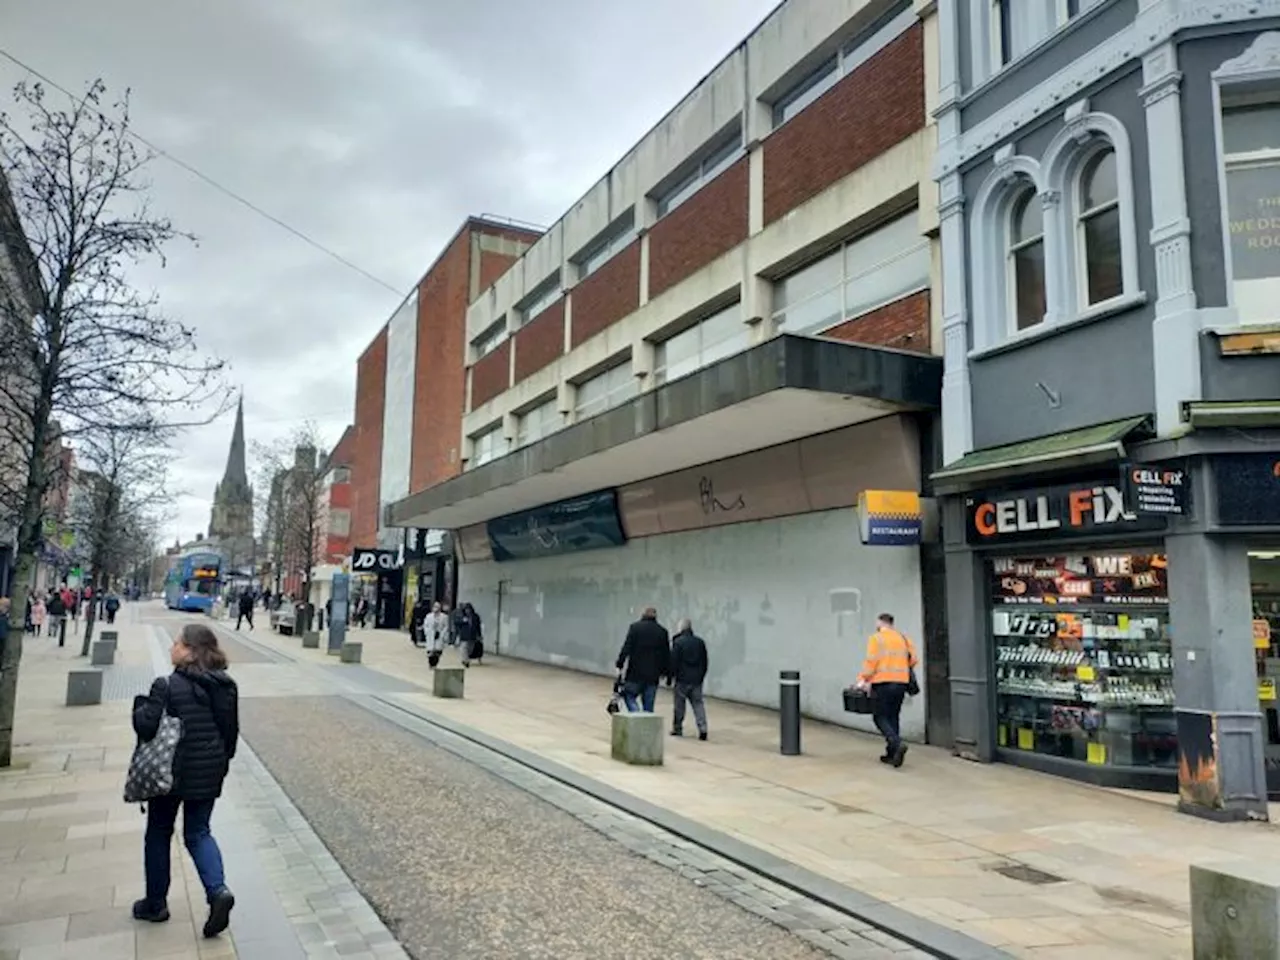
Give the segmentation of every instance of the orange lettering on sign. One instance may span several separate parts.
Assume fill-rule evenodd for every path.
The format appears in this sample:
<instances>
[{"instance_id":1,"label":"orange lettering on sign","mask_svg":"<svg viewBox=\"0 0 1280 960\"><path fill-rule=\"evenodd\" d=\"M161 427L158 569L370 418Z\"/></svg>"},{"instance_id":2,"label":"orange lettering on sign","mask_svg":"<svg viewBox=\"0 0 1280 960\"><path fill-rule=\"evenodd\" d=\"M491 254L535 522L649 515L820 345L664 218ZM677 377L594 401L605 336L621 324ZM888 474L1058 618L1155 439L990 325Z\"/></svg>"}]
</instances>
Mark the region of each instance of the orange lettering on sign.
<instances>
[{"instance_id":1,"label":"orange lettering on sign","mask_svg":"<svg viewBox=\"0 0 1280 960\"><path fill-rule=\"evenodd\" d=\"M1091 513L1093 501L1091 490L1074 490L1069 493L1068 500L1071 526L1078 527L1082 525L1086 514Z\"/></svg>"},{"instance_id":2,"label":"orange lettering on sign","mask_svg":"<svg viewBox=\"0 0 1280 960\"><path fill-rule=\"evenodd\" d=\"M983 503L976 508L974 516L975 529L983 536L991 536L998 532L993 520L996 506L992 503Z\"/></svg>"}]
</instances>

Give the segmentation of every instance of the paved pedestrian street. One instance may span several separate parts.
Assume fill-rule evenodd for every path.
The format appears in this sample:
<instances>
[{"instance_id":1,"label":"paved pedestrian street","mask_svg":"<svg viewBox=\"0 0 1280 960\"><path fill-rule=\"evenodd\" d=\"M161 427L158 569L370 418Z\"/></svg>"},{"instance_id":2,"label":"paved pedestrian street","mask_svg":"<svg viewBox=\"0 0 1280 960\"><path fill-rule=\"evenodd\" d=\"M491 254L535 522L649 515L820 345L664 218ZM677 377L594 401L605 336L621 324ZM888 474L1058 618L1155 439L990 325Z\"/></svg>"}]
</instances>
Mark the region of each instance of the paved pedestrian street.
<instances>
[{"instance_id":1,"label":"paved pedestrian street","mask_svg":"<svg viewBox=\"0 0 1280 960\"><path fill-rule=\"evenodd\" d=\"M128 606L121 618L117 662L106 670L101 706L63 707L67 671L85 666L72 649L41 640L29 641L23 658L14 766L0 776L0 960L178 960L334 958L623 958L652 948L702 958L927 957L912 945L646 822L388 705L388 697L421 696L421 677L300 657L290 639L220 630L242 692L242 744L213 821L237 903L227 935L202 941L203 892L178 837L169 924L143 925L131 920L128 907L141 891L142 812L119 799L133 738L128 721L131 698L167 667L168 639L184 619L153 606Z\"/></svg>"}]
</instances>

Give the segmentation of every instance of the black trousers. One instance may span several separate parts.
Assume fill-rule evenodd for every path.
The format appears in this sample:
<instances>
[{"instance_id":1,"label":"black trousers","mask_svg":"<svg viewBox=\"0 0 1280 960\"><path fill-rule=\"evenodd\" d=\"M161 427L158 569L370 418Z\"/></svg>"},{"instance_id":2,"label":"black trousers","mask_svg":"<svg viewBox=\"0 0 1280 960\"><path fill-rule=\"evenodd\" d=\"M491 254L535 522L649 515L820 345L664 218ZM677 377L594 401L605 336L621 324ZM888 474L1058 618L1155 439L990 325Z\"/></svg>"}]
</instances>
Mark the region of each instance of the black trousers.
<instances>
[{"instance_id":1,"label":"black trousers","mask_svg":"<svg viewBox=\"0 0 1280 960\"><path fill-rule=\"evenodd\" d=\"M252 610L246 611L242 609L238 613L236 625L235 629L239 630L242 621L247 619L250 629L254 627Z\"/></svg>"},{"instance_id":2,"label":"black trousers","mask_svg":"<svg viewBox=\"0 0 1280 960\"><path fill-rule=\"evenodd\" d=\"M885 738L887 752L895 751L901 741L900 730L900 714L907 691L908 685L904 683L878 683L871 686L874 700L873 719L876 727Z\"/></svg>"}]
</instances>

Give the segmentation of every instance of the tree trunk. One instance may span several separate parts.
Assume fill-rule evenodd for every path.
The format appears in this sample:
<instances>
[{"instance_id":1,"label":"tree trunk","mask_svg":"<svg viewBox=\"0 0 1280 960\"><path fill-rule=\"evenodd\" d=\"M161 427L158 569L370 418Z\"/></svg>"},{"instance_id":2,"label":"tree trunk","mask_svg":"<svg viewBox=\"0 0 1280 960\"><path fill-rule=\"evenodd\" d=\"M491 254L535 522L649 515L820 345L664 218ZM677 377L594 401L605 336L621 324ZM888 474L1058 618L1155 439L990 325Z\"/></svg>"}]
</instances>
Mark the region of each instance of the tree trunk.
<instances>
[{"instance_id":1,"label":"tree trunk","mask_svg":"<svg viewBox=\"0 0 1280 960\"><path fill-rule=\"evenodd\" d=\"M84 635L82 643L81 656L88 656L90 650L96 617L96 613L99 603L99 585L100 575L96 566L90 584L92 591L92 596L85 612L85 620Z\"/></svg>"},{"instance_id":2,"label":"tree trunk","mask_svg":"<svg viewBox=\"0 0 1280 960\"><path fill-rule=\"evenodd\" d=\"M0 768L8 768L12 762L13 727L15 718L17 685L25 635L25 609L30 590L29 584L35 567L34 558L30 553L22 553L18 557L13 584L9 635L0 658ZM18 622L16 628L14 624L15 617Z\"/></svg>"}]
</instances>

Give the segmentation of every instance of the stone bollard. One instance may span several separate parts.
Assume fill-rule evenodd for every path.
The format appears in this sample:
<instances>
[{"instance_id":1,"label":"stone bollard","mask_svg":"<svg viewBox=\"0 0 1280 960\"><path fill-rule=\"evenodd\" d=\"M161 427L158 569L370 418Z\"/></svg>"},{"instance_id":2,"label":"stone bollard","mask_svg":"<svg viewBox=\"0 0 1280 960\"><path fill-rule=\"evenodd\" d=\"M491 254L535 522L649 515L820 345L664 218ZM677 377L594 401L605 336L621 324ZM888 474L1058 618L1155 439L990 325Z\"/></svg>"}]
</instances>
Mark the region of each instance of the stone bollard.
<instances>
[{"instance_id":1,"label":"stone bollard","mask_svg":"<svg viewBox=\"0 0 1280 960\"><path fill-rule=\"evenodd\" d=\"M67 678L66 706L77 706L96 705L101 703L102 697L103 674L101 670L93 669L78 669L69 672Z\"/></svg>"},{"instance_id":2,"label":"stone bollard","mask_svg":"<svg viewBox=\"0 0 1280 960\"><path fill-rule=\"evenodd\" d=\"M464 697L465 676L466 672L463 668L451 667L438 667L432 672L433 680L433 695L438 698L453 699L460 699Z\"/></svg>"},{"instance_id":3,"label":"stone bollard","mask_svg":"<svg viewBox=\"0 0 1280 960\"><path fill-rule=\"evenodd\" d=\"M319 649L320 643L320 636L318 632L314 631L305 631L302 635L302 647L305 649Z\"/></svg>"},{"instance_id":4,"label":"stone bollard","mask_svg":"<svg viewBox=\"0 0 1280 960\"><path fill-rule=\"evenodd\" d=\"M360 664L362 657L362 642L344 642L340 649L340 662L350 664Z\"/></svg>"},{"instance_id":5,"label":"stone bollard","mask_svg":"<svg viewBox=\"0 0 1280 960\"><path fill-rule=\"evenodd\" d=\"M1253 960L1273 960L1280 957L1280 864L1261 861L1241 861L1190 866L1190 892L1194 960L1215 960L1238 957Z\"/></svg>"},{"instance_id":6,"label":"stone bollard","mask_svg":"<svg viewBox=\"0 0 1280 960\"><path fill-rule=\"evenodd\" d=\"M109 642L113 644L118 643L118 631L114 630L102 630L99 634L99 640L103 642Z\"/></svg>"},{"instance_id":7,"label":"stone bollard","mask_svg":"<svg viewBox=\"0 0 1280 960\"><path fill-rule=\"evenodd\" d=\"M98 640L92 644L90 664L94 666L113 666L116 649L116 641Z\"/></svg>"},{"instance_id":8,"label":"stone bollard","mask_svg":"<svg viewBox=\"0 0 1280 960\"><path fill-rule=\"evenodd\" d=\"M612 715L611 755L614 760L633 765L654 766L663 764L664 742L662 716L652 713L639 713L619 712Z\"/></svg>"}]
</instances>

